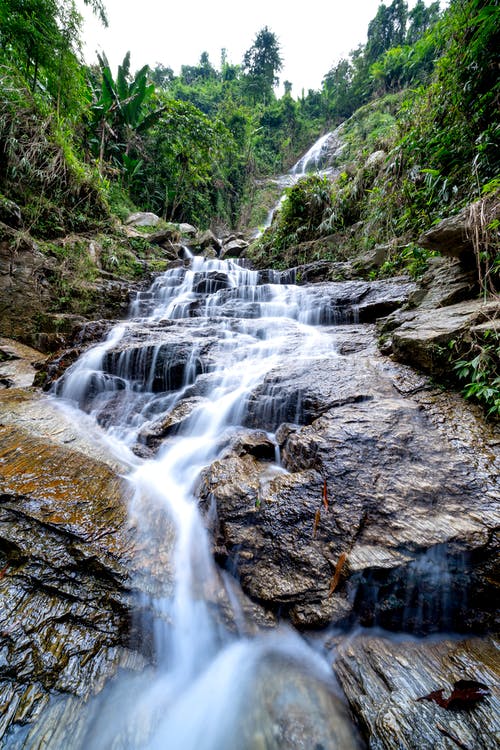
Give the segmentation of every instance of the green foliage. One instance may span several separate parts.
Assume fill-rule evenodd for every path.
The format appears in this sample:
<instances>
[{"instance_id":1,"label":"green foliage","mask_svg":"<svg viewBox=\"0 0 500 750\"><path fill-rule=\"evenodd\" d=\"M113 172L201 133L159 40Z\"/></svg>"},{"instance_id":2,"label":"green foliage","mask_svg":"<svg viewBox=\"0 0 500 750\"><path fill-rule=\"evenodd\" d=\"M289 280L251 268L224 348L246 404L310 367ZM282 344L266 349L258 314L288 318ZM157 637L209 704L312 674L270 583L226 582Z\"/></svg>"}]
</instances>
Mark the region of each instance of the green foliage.
<instances>
[{"instance_id":1,"label":"green foliage","mask_svg":"<svg viewBox=\"0 0 500 750\"><path fill-rule=\"evenodd\" d=\"M254 101L269 101L272 97L272 88L280 82L277 73L283 68L283 63L278 40L276 36L266 25L256 36L252 45L245 53L243 61L243 71L247 74L246 86Z\"/></svg>"},{"instance_id":2,"label":"green foliage","mask_svg":"<svg viewBox=\"0 0 500 750\"><path fill-rule=\"evenodd\" d=\"M478 401L485 409L489 417L500 417L500 337L494 328L484 331L482 341L474 341L466 356L453 362L453 368L458 379L465 382L463 394L466 398Z\"/></svg>"},{"instance_id":3,"label":"green foliage","mask_svg":"<svg viewBox=\"0 0 500 750\"><path fill-rule=\"evenodd\" d=\"M58 115L79 117L88 102L83 69L79 61L80 45L81 18L73 0L3 0L0 4L0 56L7 62L15 66L32 92L36 92L54 104Z\"/></svg>"},{"instance_id":4,"label":"green foliage","mask_svg":"<svg viewBox=\"0 0 500 750\"><path fill-rule=\"evenodd\" d=\"M500 56L500 28L498 24L499 0L486 3L482 0L456 0L451 5L440 26L440 32L445 40L446 48L438 63L435 80L429 88L414 99L406 114L408 126L402 144L404 159L420 169L430 170L447 182L447 189L455 191L457 199L468 200L478 195L477 187L497 177L500 171L500 154L498 148L500 129L499 103L500 97L500 80L497 73ZM476 183L470 178L475 175Z\"/></svg>"},{"instance_id":5,"label":"green foliage","mask_svg":"<svg viewBox=\"0 0 500 750\"><path fill-rule=\"evenodd\" d=\"M91 110L92 117L90 127L94 137L89 141L94 155L98 158L100 171L102 174L105 159L122 172L127 183L131 184L139 177L142 164L140 156L142 143L140 137L157 121L161 114L161 109L149 110L147 106L155 90L154 84L149 84L147 79L149 70L148 66L144 66L132 77L130 73L130 53L127 52L122 63L118 68L116 80L114 79L105 55L99 56L100 72L100 80L94 90L94 100Z\"/></svg>"},{"instance_id":6,"label":"green foliage","mask_svg":"<svg viewBox=\"0 0 500 750\"><path fill-rule=\"evenodd\" d=\"M185 102L166 100L162 108L162 113L156 125L152 128L145 141L145 161L143 178L133 192L136 202L158 213L167 219L175 221L191 220L206 225L214 215L214 202L219 180L224 180L219 167L230 157L234 142L230 133L221 123L214 123L194 106Z\"/></svg>"},{"instance_id":7,"label":"green foliage","mask_svg":"<svg viewBox=\"0 0 500 750\"><path fill-rule=\"evenodd\" d=\"M264 232L253 250L256 255L267 254L272 257L278 256L290 247L317 237L322 222L331 205L331 187L327 178L315 174L300 180L292 186L285 190L285 197L275 215L272 226Z\"/></svg>"},{"instance_id":8,"label":"green foliage","mask_svg":"<svg viewBox=\"0 0 500 750\"><path fill-rule=\"evenodd\" d=\"M58 119L56 114L45 101L29 91L22 76L12 66L0 65L0 191L21 205L25 225L38 237L55 237L71 231L80 231L94 227L107 218L107 211L100 184L94 171L83 163L76 151L71 128L65 122Z\"/></svg>"}]
</instances>

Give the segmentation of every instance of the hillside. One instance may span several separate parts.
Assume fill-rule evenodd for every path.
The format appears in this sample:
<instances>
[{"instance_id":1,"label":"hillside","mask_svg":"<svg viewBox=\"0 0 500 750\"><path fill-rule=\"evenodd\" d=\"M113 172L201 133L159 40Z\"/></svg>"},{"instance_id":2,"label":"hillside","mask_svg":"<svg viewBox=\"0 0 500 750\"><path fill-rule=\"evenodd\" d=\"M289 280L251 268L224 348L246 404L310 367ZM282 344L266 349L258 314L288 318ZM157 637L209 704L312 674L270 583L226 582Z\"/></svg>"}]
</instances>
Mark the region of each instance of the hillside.
<instances>
[{"instance_id":1,"label":"hillside","mask_svg":"<svg viewBox=\"0 0 500 750\"><path fill-rule=\"evenodd\" d=\"M169 235L184 222L228 236L236 229L250 238L280 195L275 176L286 172L319 134L337 128L342 144L331 175L311 175L286 190L287 197L268 228L245 254L257 267L285 268L321 260L345 264L336 268L337 277L377 278L405 273L420 279L434 254L458 254L461 263L474 271L476 294L496 296L499 284L499 52L498 0L454 0L441 16L437 3L418 2L410 12L402 0L381 6L367 29L367 43L326 72L321 90L293 100L289 90L277 100L273 87L282 62L277 38L267 27L259 32L240 66L223 63L218 71L203 52L198 66L183 66L179 77L163 64L133 72L128 52L115 75L103 54L97 66L87 68L79 59L80 20L71 1L38 5L34 16L17 0L2 0L0 48L0 242L2 265L2 333L52 351L84 320L125 314L130 282L137 283L166 268L173 258ZM165 242L149 228L131 230L122 223L136 210L152 211L160 217ZM433 227L457 215L458 226L452 238L437 241ZM485 349L497 351L497 339L469 352L456 352L455 361L473 362Z\"/></svg>"}]
</instances>

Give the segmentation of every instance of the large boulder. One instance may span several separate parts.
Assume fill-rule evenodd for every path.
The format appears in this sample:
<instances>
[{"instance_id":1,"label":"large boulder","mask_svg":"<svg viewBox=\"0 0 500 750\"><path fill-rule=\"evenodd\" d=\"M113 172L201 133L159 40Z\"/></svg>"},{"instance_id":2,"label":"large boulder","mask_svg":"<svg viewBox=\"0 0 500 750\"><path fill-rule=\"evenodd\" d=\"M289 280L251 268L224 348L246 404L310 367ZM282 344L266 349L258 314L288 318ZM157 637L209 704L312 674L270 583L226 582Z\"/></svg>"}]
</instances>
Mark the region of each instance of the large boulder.
<instances>
[{"instance_id":1,"label":"large boulder","mask_svg":"<svg viewBox=\"0 0 500 750\"><path fill-rule=\"evenodd\" d=\"M490 460L493 435L474 410L459 399L451 405L422 378L394 364L389 367L361 342L361 347L348 356L314 357L302 363L288 356L280 367L270 372L248 400L246 421L249 427L275 431L283 469L274 467L272 454L260 440L261 450L240 448L253 442L239 440L239 449L231 448L205 471L198 491L204 508L216 508L215 530L217 555L237 575L246 593L305 628L351 622L424 632L443 627L462 629L485 628L492 624L495 573L492 534L498 520L492 504L499 494L491 469L485 473L479 464ZM470 450L452 441L439 429L449 409L461 414L468 430Z\"/></svg>"},{"instance_id":2,"label":"large boulder","mask_svg":"<svg viewBox=\"0 0 500 750\"><path fill-rule=\"evenodd\" d=\"M338 643L333 666L352 709L371 748L390 750L431 750L453 748L467 748L477 750L490 750L498 744L498 717L500 709L498 686L498 658L496 645L492 639L471 638L461 641L445 638L438 640L412 640L401 638L397 640L367 635L350 638ZM485 687L477 691L477 699L464 697L448 709L436 702L441 690L443 699L450 697L456 683L461 680L474 681Z\"/></svg>"},{"instance_id":3,"label":"large boulder","mask_svg":"<svg viewBox=\"0 0 500 750\"><path fill-rule=\"evenodd\" d=\"M151 212L135 212L128 216L125 223L132 226L147 227L153 227L158 225L161 221L160 217L155 214Z\"/></svg>"},{"instance_id":4,"label":"large boulder","mask_svg":"<svg viewBox=\"0 0 500 750\"><path fill-rule=\"evenodd\" d=\"M500 201L496 199L486 199L467 206L454 216L447 217L434 226L424 232L418 239L418 243L421 247L437 251L441 254L457 258L466 266L474 267L479 260L476 256L476 252L480 252L480 245L483 239L484 227L500 219Z\"/></svg>"},{"instance_id":5,"label":"large boulder","mask_svg":"<svg viewBox=\"0 0 500 750\"><path fill-rule=\"evenodd\" d=\"M134 534L128 523L127 500L129 489L120 475L124 468L109 456L104 445L86 437L67 419L58 414L48 401L28 392L11 389L0 393L2 424L0 430L2 489L0 508L0 655L0 694L3 707L0 735L35 719L46 704L52 691L66 692L82 698L88 697L98 684L113 674L126 657L129 634L130 582L129 573L135 545Z\"/></svg>"},{"instance_id":6,"label":"large boulder","mask_svg":"<svg viewBox=\"0 0 500 750\"><path fill-rule=\"evenodd\" d=\"M494 330L495 323L500 317L500 304L495 300L484 302L478 299L438 308L424 308L406 312L401 315L395 320L398 324L391 334L391 350L394 357L400 361L410 364L431 374L446 375L452 370L451 359L457 357L457 353L464 353L470 348L472 332L481 326Z\"/></svg>"}]
</instances>

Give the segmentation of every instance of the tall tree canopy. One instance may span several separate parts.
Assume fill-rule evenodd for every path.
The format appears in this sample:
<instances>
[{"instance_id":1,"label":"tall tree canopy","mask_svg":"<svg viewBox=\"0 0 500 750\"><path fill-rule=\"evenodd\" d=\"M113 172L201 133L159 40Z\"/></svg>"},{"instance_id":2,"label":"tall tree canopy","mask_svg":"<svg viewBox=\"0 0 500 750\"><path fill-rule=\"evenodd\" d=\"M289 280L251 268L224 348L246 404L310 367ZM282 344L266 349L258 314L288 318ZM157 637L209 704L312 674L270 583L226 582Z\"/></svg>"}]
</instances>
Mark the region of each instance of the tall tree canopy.
<instances>
[{"instance_id":1,"label":"tall tree canopy","mask_svg":"<svg viewBox=\"0 0 500 750\"><path fill-rule=\"evenodd\" d=\"M248 76L255 91L261 94L261 98L265 101L271 92L274 86L278 85L279 81L277 73L282 70L283 63L280 51L280 47L277 36L266 26L258 32L252 45L245 53L243 61L243 70Z\"/></svg>"}]
</instances>

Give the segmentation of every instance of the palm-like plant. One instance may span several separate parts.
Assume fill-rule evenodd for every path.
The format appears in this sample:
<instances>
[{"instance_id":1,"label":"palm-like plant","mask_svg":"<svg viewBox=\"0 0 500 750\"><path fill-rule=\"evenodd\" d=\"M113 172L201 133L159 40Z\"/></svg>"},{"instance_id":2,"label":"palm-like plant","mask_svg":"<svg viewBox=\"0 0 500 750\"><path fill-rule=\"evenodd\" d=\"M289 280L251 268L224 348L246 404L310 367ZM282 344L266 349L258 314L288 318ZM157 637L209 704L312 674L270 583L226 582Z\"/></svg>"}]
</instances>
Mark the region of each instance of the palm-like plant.
<instances>
[{"instance_id":1,"label":"palm-like plant","mask_svg":"<svg viewBox=\"0 0 500 750\"><path fill-rule=\"evenodd\" d=\"M94 91L94 103L92 107L92 128L95 134L93 142L94 151L98 157L100 172L105 161L110 161L122 171L129 181L138 175L142 162L141 158L134 158L133 153L140 154L140 136L157 121L164 108L151 111L148 106L155 89L154 84L148 84L148 65L144 66L132 77L130 73L130 52L127 52L122 63L118 68L116 81L113 77L106 55L98 55L101 78Z\"/></svg>"}]
</instances>

